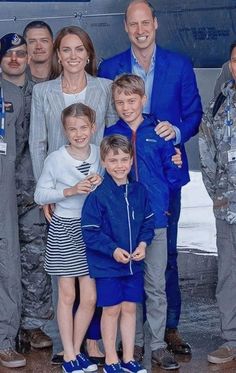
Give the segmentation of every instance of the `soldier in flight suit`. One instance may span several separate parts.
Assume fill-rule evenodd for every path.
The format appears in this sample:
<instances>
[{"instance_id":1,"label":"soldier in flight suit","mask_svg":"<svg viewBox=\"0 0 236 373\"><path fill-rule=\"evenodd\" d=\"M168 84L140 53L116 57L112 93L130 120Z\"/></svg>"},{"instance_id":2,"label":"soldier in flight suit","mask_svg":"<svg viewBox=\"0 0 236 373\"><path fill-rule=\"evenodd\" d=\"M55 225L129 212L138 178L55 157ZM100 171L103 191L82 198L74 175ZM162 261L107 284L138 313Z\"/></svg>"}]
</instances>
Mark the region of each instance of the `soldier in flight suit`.
<instances>
[{"instance_id":1,"label":"soldier in flight suit","mask_svg":"<svg viewBox=\"0 0 236 373\"><path fill-rule=\"evenodd\" d=\"M3 78L20 87L24 97L24 118L23 125L17 127L16 140L17 155L16 162L16 180L20 246L21 258L22 280L22 288L23 292L22 303L21 328L19 335L19 339L29 343L33 348L42 348L52 346L52 341L41 329L44 325L53 315L51 293L51 285L50 278L46 273L43 267L47 231L43 212L36 204L33 197L35 188L35 184L28 142L30 118L31 100L32 90L35 83L29 80L25 73L27 65L27 51L25 39L20 35L14 33L10 33L1 38L1 66Z\"/></svg>"},{"instance_id":2,"label":"soldier in flight suit","mask_svg":"<svg viewBox=\"0 0 236 373\"><path fill-rule=\"evenodd\" d=\"M0 76L0 156L0 365L11 368L15 368L25 366L26 362L25 358L15 350L15 339L20 325L22 292L21 287L21 276L20 255L18 229L17 206L15 176L16 142L16 128L21 127L23 120L23 97L20 91L17 87L6 81Z\"/></svg>"}]
</instances>

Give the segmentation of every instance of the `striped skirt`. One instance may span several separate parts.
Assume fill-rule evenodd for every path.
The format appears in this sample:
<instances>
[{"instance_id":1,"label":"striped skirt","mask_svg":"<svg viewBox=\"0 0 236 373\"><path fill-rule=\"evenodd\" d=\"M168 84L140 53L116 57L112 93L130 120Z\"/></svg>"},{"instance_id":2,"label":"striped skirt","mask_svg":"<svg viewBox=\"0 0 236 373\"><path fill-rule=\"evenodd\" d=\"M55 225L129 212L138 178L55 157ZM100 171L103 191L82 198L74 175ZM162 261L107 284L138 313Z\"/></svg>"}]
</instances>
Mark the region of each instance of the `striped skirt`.
<instances>
[{"instance_id":1,"label":"striped skirt","mask_svg":"<svg viewBox=\"0 0 236 373\"><path fill-rule=\"evenodd\" d=\"M81 219L75 218L70 219L57 216L54 214L51 221L48 235L46 252L44 268L48 274L59 276L72 277L88 275L89 273L86 255L85 245L83 241L81 229Z\"/></svg>"}]
</instances>

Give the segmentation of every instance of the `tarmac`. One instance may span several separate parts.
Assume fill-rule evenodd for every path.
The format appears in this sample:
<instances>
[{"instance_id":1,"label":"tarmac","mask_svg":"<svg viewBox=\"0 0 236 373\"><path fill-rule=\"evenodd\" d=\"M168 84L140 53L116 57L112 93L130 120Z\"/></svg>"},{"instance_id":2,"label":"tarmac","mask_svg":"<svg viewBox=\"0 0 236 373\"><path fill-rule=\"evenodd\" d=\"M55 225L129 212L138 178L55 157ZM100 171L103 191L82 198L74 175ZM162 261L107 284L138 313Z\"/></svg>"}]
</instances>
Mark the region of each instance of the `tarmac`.
<instances>
[{"instance_id":1,"label":"tarmac","mask_svg":"<svg viewBox=\"0 0 236 373\"><path fill-rule=\"evenodd\" d=\"M217 279L217 257L215 241L215 228L214 217L212 211L212 204L206 192L201 180L201 174L198 172L191 172L191 182L182 190L182 204L181 215L179 224L178 247L179 255L178 259L180 282L182 297L182 309L179 329L185 340L192 345L192 357L176 356L180 364L180 369L172 371L179 373L236 373L236 360L229 363L216 365L207 362L207 354L217 348L222 342L220 335L219 315L215 297L215 291ZM27 362L26 367L15 369L7 369L0 366L0 373L8 373L12 372L27 373L58 373L62 371L60 367L51 365L51 349L33 350L29 353L25 355ZM151 363L150 337L147 335L145 342L145 353L143 363L149 373L162 373L166 372ZM101 373L102 369L98 371Z\"/></svg>"},{"instance_id":2,"label":"tarmac","mask_svg":"<svg viewBox=\"0 0 236 373\"><path fill-rule=\"evenodd\" d=\"M218 347L221 343L220 333L219 316L215 298L215 291L217 276L217 255L210 253L202 252L198 250L191 250L181 249L179 252L179 258L180 280L182 295L182 311L179 329L185 340L191 344L192 348L192 356L187 358L183 356L176 356L181 366L176 372L181 373L210 373L214 372L221 373L236 373L236 360L225 364L211 364L207 362L207 353L212 351ZM57 373L61 372L61 368L50 364L51 352L49 348L44 350L33 350L29 353L25 355L27 362L26 368L8 369L0 366L0 373L8 373L12 372L27 373ZM151 354L149 340L147 336L145 343L145 354L143 362L149 373L162 373L165 371L156 366L151 364ZM102 372L101 368L98 373Z\"/></svg>"}]
</instances>

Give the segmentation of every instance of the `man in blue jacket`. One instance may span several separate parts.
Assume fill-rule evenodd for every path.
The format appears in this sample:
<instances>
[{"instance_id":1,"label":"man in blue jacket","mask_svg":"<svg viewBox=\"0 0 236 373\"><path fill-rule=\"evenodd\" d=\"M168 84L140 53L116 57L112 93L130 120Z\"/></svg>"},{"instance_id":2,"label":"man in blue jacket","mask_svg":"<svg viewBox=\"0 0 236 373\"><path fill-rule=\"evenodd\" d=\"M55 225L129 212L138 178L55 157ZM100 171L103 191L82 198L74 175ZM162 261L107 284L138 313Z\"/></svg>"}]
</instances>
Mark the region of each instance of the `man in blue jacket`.
<instances>
[{"instance_id":1,"label":"man in blue jacket","mask_svg":"<svg viewBox=\"0 0 236 373\"><path fill-rule=\"evenodd\" d=\"M191 62L185 57L173 52L164 49L156 45L155 39L158 23L153 6L145 0L132 0L128 6L125 15L125 28L131 43L130 49L104 61L100 65L98 75L111 79L123 73L131 72L142 77L145 82L145 88L147 99L144 109L144 113L153 113L159 122L156 128L157 133L167 141L172 140L181 150L183 162L182 171L182 186L189 182L188 166L184 143L197 133L202 115L202 107ZM180 212L181 188L170 195L169 217L167 234L168 246L168 260L166 272L167 315L166 332L165 339L170 349L176 353L191 354L191 347L184 342L178 332L178 325L181 307L181 298L178 279L177 254L177 229Z\"/></svg>"},{"instance_id":2,"label":"man in blue jacket","mask_svg":"<svg viewBox=\"0 0 236 373\"><path fill-rule=\"evenodd\" d=\"M172 158L175 153L174 144L170 141L166 141L155 133L155 117L149 114L142 114L144 104L146 100L144 83L143 79L136 75L132 74L125 74L115 79L112 85L112 94L115 106L120 119L113 125L106 129L105 135L116 134L124 135L131 140L134 149L133 166L131 170L131 174L133 179L140 182L145 185L149 194L149 199L151 207L155 217L155 234L151 244L147 249L147 253L145 259L144 281L146 316L147 322L144 324L149 328L151 339L150 345L152 353L152 360L156 362L160 367L166 370L176 369L180 366L172 354L166 348L166 344L164 340L166 321L166 315L167 305L165 287L165 273L167 262L167 237L166 230L168 219L169 190L178 189L181 185L180 169L172 162ZM138 307L137 317L137 323L139 332L136 331L136 343L143 346L143 341L141 337L143 335L142 320L139 311L141 307ZM136 354L139 359L139 354Z\"/></svg>"}]
</instances>

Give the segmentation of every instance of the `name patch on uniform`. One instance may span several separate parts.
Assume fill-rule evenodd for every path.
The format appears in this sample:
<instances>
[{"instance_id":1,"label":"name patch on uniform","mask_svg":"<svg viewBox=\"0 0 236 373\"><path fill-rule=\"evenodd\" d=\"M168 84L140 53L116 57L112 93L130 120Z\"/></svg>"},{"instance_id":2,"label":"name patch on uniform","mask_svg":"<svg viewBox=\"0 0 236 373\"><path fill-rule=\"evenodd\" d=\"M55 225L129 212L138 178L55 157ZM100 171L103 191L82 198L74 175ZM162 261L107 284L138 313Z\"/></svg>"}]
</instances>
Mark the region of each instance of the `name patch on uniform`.
<instances>
[{"instance_id":1,"label":"name patch on uniform","mask_svg":"<svg viewBox=\"0 0 236 373\"><path fill-rule=\"evenodd\" d=\"M234 148L230 149L227 153L228 153L228 162L232 162L236 161L236 148Z\"/></svg>"},{"instance_id":2,"label":"name patch on uniform","mask_svg":"<svg viewBox=\"0 0 236 373\"><path fill-rule=\"evenodd\" d=\"M4 103L5 111L6 112L12 113L14 111L13 108L13 104L14 103L5 101Z\"/></svg>"},{"instance_id":3,"label":"name patch on uniform","mask_svg":"<svg viewBox=\"0 0 236 373\"><path fill-rule=\"evenodd\" d=\"M7 144L5 142L1 141L0 142L0 155L6 155L7 149Z\"/></svg>"}]
</instances>

